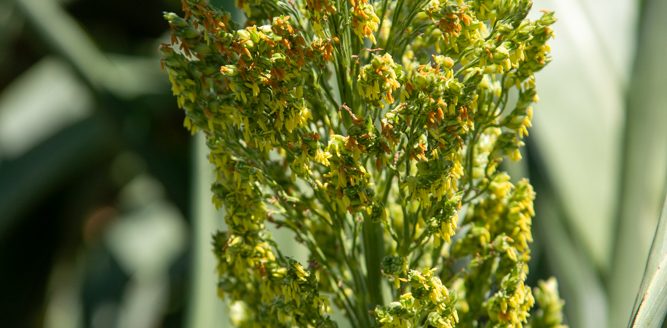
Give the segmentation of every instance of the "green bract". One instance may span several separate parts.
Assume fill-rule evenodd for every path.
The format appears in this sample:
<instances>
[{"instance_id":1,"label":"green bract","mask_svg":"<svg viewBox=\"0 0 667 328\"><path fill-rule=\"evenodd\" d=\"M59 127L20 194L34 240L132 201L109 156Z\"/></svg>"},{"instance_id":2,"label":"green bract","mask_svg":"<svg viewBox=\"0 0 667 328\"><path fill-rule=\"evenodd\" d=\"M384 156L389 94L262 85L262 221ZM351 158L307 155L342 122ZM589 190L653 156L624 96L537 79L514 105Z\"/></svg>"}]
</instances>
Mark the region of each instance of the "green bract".
<instances>
[{"instance_id":1,"label":"green bract","mask_svg":"<svg viewBox=\"0 0 667 328\"><path fill-rule=\"evenodd\" d=\"M341 311L354 327L560 327L562 306L553 281L541 285L535 292L540 309L534 309L535 297L525 282L528 271L534 191L526 179L515 184L498 168L506 156L516 160L532 116L531 104L537 99L533 74L547 64L554 14L546 12L536 21L526 19L531 0L378 0L314 0L238 1L248 18L244 28L231 21L229 15L203 1L184 0L184 19L174 14L164 15L172 27L172 43L162 46L163 62L180 106L186 111L185 127L205 134L217 178L212 187L214 204L225 209L228 230L214 236L220 278L219 291L246 312L233 323L241 327L320 327L337 326L330 318L332 311ZM284 256L266 230L268 224L293 231L311 253L308 265Z\"/></svg>"}]
</instances>

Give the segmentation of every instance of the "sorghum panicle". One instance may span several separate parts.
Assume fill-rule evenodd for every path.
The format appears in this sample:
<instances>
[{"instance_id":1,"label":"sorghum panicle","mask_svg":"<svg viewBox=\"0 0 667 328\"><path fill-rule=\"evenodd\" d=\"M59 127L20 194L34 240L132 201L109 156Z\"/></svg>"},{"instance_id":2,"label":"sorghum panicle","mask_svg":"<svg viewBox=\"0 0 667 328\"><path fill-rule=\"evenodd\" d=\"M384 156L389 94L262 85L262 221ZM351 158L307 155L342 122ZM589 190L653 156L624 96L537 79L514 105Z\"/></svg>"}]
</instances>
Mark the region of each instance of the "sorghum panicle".
<instances>
[{"instance_id":1,"label":"sorghum panicle","mask_svg":"<svg viewBox=\"0 0 667 328\"><path fill-rule=\"evenodd\" d=\"M545 12L536 20L526 19L533 2L524 0L237 0L246 17L243 24L205 1L182 0L184 16L164 14L173 29L171 42L162 46L163 64L180 107L186 112L185 127L205 135L215 173L213 203L224 208L227 231L214 235L214 249L218 258L219 292L242 310L232 320L239 327L334 327L331 311L341 311L354 327L562 327L561 304L554 279L540 284L533 292L525 283L528 272L534 192L527 179L514 183L500 167L506 157L517 161L533 115L532 104L537 101L534 74L550 62L548 41L552 36L553 13ZM310 253L309 263L301 263L283 254L267 230L267 224L292 231Z\"/></svg>"}]
</instances>

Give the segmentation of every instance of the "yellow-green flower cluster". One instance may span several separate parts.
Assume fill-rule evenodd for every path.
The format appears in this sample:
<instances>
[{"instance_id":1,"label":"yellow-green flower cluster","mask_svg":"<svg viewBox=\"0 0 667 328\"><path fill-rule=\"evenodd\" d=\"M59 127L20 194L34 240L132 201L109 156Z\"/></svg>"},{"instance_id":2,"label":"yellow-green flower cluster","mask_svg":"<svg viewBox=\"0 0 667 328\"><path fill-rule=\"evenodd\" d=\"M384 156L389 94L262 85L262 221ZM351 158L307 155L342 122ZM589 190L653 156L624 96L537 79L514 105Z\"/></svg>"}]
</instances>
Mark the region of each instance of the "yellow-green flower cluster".
<instances>
[{"instance_id":1,"label":"yellow-green flower cluster","mask_svg":"<svg viewBox=\"0 0 667 328\"><path fill-rule=\"evenodd\" d=\"M349 210L354 211L369 204L373 197L373 190L370 185L370 175L364 166L358 165L361 153L358 151L357 144L353 136L344 137L339 135L332 135L324 156L327 158L328 166L328 172L324 173L322 188L327 189L327 194L338 208L340 212L345 212Z\"/></svg>"},{"instance_id":2,"label":"yellow-green flower cluster","mask_svg":"<svg viewBox=\"0 0 667 328\"><path fill-rule=\"evenodd\" d=\"M530 290L524 283L527 274L525 269L520 265L510 274L503 277L500 283L500 289L490 297L486 304L486 306L490 321L490 327L496 327L500 328L511 327L521 327L526 323L529 316L529 312L534 303L534 299Z\"/></svg>"},{"instance_id":3,"label":"yellow-green flower cluster","mask_svg":"<svg viewBox=\"0 0 667 328\"><path fill-rule=\"evenodd\" d=\"M393 92L397 90L401 85L400 80L402 72L400 65L394 63L393 58L388 54L381 56L374 55L370 63L360 68L360 72L357 81L358 92L362 99L366 101L373 107L382 107L382 99L387 104L394 104Z\"/></svg>"},{"instance_id":4,"label":"yellow-green flower cluster","mask_svg":"<svg viewBox=\"0 0 667 328\"><path fill-rule=\"evenodd\" d=\"M368 0L349 0L351 6L350 11L352 30L360 39L367 38L375 45L376 41L374 34L378 30L379 19L372 5L368 3Z\"/></svg>"},{"instance_id":5,"label":"yellow-green flower cluster","mask_svg":"<svg viewBox=\"0 0 667 328\"><path fill-rule=\"evenodd\" d=\"M218 269L221 278L220 285L220 294L230 294L232 299L248 305L245 326L252 327L260 327L271 326L277 323L287 327L296 325L300 326L317 325L330 322L327 316L329 311L328 300L320 296L317 287L318 281L298 263L282 256L271 246L273 242L264 230L264 222L269 216L267 209L263 204L262 194L257 185L265 179L260 171L241 160L221 154L217 156L212 152L211 157L217 159L216 172L216 180L228 182L214 184L213 188L215 200L225 205L226 215L225 220L229 228L229 234L218 234L215 241L217 255L219 260Z\"/></svg>"},{"instance_id":6,"label":"yellow-green flower cluster","mask_svg":"<svg viewBox=\"0 0 667 328\"><path fill-rule=\"evenodd\" d=\"M274 258L272 247L266 242L253 243L262 237L238 236L227 236L219 233L214 240L216 254L219 258L218 271L221 277L219 291L221 295L229 294L234 300L243 304L246 312L237 324L242 327L335 327L335 323L326 315L331 311L328 299L319 295L318 283L313 274L296 261L288 258Z\"/></svg>"},{"instance_id":7,"label":"yellow-green flower cluster","mask_svg":"<svg viewBox=\"0 0 667 328\"><path fill-rule=\"evenodd\" d=\"M428 35L437 51L443 54L459 55L471 49L480 49L480 44L482 44L488 32L484 21L476 18L476 12L472 6L468 1L450 1L432 0L425 8L424 13L433 26ZM468 60L469 56L462 56L462 60Z\"/></svg>"},{"instance_id":8,"label":"yellow-green flower cluster","mask_svg":"<svg viewBox=\"0 0 667 328\"><path fill-rule=\"evenodd\" d=\"M513 184L501 165L506 158L517 160L533 115L533 103L537 101L534 73L547 65L553 15L547 12L534 21L527 18L531 0L340 0L239 0L237 4L247 14L245 22L234 22L229 15L202 0L183 0L183 16L165 14L172 29L171 42L162 46L163 62L178 104L184 111L186 128L204 134L215 176L212 188L214 205L224 208L227 231L216 234L213 245L218 260L219 292L236 306L235 327L336 327L330 316L332 303L354 327L560 327L562 306L552 281L532 291L527 285L534 192L526 179ZM270 226L290 230L309 251L307 264L285 256L267 230Z\"/></svg>"},{"instance_id":9,"label":"yellow-green flower cluster","mask_svg":"<svg viewBox=\"0 0 667 328\"><path fill-rule=\"evenodd\" d=\"M464 223L469 229L460 242L454 246L454 254L461 256L467 255L473 257L469 275L464 278L466 299L471 300L482 300L494 281L499 281L498 290L484 302L468 304L469 311L461 315L464 321L472 322L481 316L487 316L494 327L520 327L526 324L534 301L530 288L525 285L528 269L527 264L530 258L529 244L533 239L530 231L531 219L534 214L532 203L535 195L527 180L521 180L516 186L511 183L507 174L500 173L489 184L488 197L472 205L468 210Z\"/></svg>"},{"instance_id":10,"label":"yellow-green flower cluster","mask_svg":"<svg viewBox=\"0 0 667 328\"><path fill-rule=\"evenodd\" d=\"M451 57L433 56L431 64L417 66L407 74L405 90L401 96L403 102L409 106L398 118L392 113L387 114L387 122L392 121L392 125L410 129L412 135L409 141L411 149L410 156L418 161L416 165L417 171L413 179L406 180L412 196L420 201L423 206L430 207L432 202L439 202L444 198L453 198L458 190L458 182L463 175L460 150L464 147L464 139L468 134L473 123L467 105L461 102L464 85L453 77Z\"/></svg>"},{"instance_id":11,"label":"yellow-green flower cluster","mask_svg":"<svg viewBox=\"0 0 667 328\"><path fill-rule=\"evenodd\" d=\"M411 270L405 274L395 275L391 278L404 282L407 286L407 291L400 296L398 301L393 302L386 306L375 309L378 326L395 328L410 327L423 327L448 328L455 327L458 322L458 316L455 308L456 300L455 296L451 294L435 273L435 269L426 269L421 271Z\"/></svg>"},{"instance_id":12,"label":"yellow-green flower cluster","mask_svg":"<svg viewBox=\"0 0 667 328\"><path fill-rule=\"evenodd\" d=\"M537 287L532 290L540 309L534 313L530 318L529 327L534 328L566 328L566 326L562 324L563 319L562 310L564 303L559 297L557 281L553 277L545 281L540 281Z\"/></svg>"},{"instance_id":13,"label":"yellow-green flower cluster","mask_svg":"<svg viewBox=\"0 0 667 328\"><path fill-rule=\"evenodd\" d=\"M289 21L289 17L279 17L274 19L272 26L251 26L236 32L231 46L238 52L238 60L232 65L221 66L220 73L234 100L230 107L223 106L220 113L229 118L233 124L243 129L244 140L249 146L259 148L267 151L274 147L282 136L293 133L296 128L305 125L310 118L310 111L303 97L304 68L307 57L313 56L303 37L295 32ZM242 107L243 113L238 112ZM213 110L213 115L218 114Z\"/></svg>"},{"instance_id":14,"label":"yellow-green flower cluster","mask_svg":"<svg viewBox=\"0 0 667 328\"><path fill-rule=\"evenodd\" d=\"M272 217L269 207L272 198L287 199L289 191L281 190L268 195L264 188L286 177L271 173L280 171L280 164L275 162L259 164L277 144L288 136L306 133L298 130L307 124L310 117L308 105L302 94L307 71L330 55L322 51L322 41L311 47L290 23L288 16L275 17L270 26L251 26L235 30L228 16L201 2L184 2L185 19L169 13L166 16L175 31L173 45L163 47L165 69L169 72L175 95L187 114L186 125L194 131L201 130L206 134L210 161L215 165L216 181L212 188L216 205L225 207L228 232L216 235L215 244L219 262L220 292L246 305L246 320L240 326L255 327L280 326L319 326L334 325L328 317L329 300L319 295L319 283L312 272L281 254L265 230L265 222Z\"/></svg>"},{"instance_id":15,"label":"yellow-green flower cluster","mask_svg":"<svg viewBox=\"0 0 667 328\"><path fill-rule=\"evenodd\" d=\"M534 214L533 205L534 193L528 181L524 179L518 182L516 186L511 183L507 174L501 173L492 180L488 187L488 197L472 205L468 210L464 223L472 225L479 229L485 230L485 234L492 240L500 236L507 237L510 245L522 261L527 262L530 254L529 243L532 242L531 223Z\"/></svg>"}]
</instances>

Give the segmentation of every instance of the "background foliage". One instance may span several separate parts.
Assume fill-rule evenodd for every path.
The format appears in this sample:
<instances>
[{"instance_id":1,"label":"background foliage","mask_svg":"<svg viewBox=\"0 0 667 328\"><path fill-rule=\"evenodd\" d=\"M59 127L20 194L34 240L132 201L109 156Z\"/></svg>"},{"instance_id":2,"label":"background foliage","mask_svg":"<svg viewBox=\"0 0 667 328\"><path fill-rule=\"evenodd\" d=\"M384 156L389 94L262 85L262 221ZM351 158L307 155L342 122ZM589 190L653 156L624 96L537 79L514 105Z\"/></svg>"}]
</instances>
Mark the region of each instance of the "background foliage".
<instances>
[{"instance_id":1,"label":"background foliage","mask_svg":"<svg viewBox=\"0 0 667 328\"><path fill-rule=\"evenodd\" d=\"M0 313L7 327L133 327L176 326L205 327L224 318L223 306L215 297L210 237L220 217L208 205L208 176L201 146L182 127L182 112L177 110L164 74L160 71L157 50L167 28L161 12L179 10L177 1L99 1L12 0L0 2L0 283ZM667 82L663 60L666 56L667 2L656 0L536 1L535 7L555 10L559 18L552 47L554 60L537 78L541 101L536 107L535 122L527 152L528 166L511 168L530 176L538 191L531 280L554 274L558 277L571 327L622 327L627 323L644 268L664 196L667 167L667 94L662 89ZM282 244L289 244L289 237L283 236Z\"/></svg>"}]
</instances>

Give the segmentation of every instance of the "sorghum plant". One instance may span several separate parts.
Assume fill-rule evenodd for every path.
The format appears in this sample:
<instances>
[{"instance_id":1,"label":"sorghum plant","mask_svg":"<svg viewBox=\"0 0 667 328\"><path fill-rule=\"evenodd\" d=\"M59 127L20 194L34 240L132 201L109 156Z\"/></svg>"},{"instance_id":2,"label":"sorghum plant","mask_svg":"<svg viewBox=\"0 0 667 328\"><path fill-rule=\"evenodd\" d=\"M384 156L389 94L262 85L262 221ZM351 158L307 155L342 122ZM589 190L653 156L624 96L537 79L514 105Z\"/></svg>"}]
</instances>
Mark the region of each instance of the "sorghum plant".
<instances>
[{"instance_id":1,"label":"sorghum plant","mask_svg":"<svg viewBox=\"0 0 667 328\"><path fill-rule=\"evenodd\" d=\"M340 310L354 327L561 327L561 304L553 279L532 291L525 283L528 272L534 191L526 179L513 183L500 166L506 156L517 161L533 112L531 104L537 100L534 73L547 65L553 13L545 12L535 21L526 18L532 3L526 0L237 0L247 17L243 26L231 20L230 15L204 1L183 0L184 18L171 13L165 15L172 28L172 43L162 46L163 62L179 104L186 112L185 127L204 133L214 167L213 202L224 209L228 230L214 235L214 247L218 260L219 292L244 312L233 321L239 327L336 327L329 314ZM283 254L265 228L269 225L291 230L310 253L308 264L299 262Z\"/></svg>"}]
</instances>

